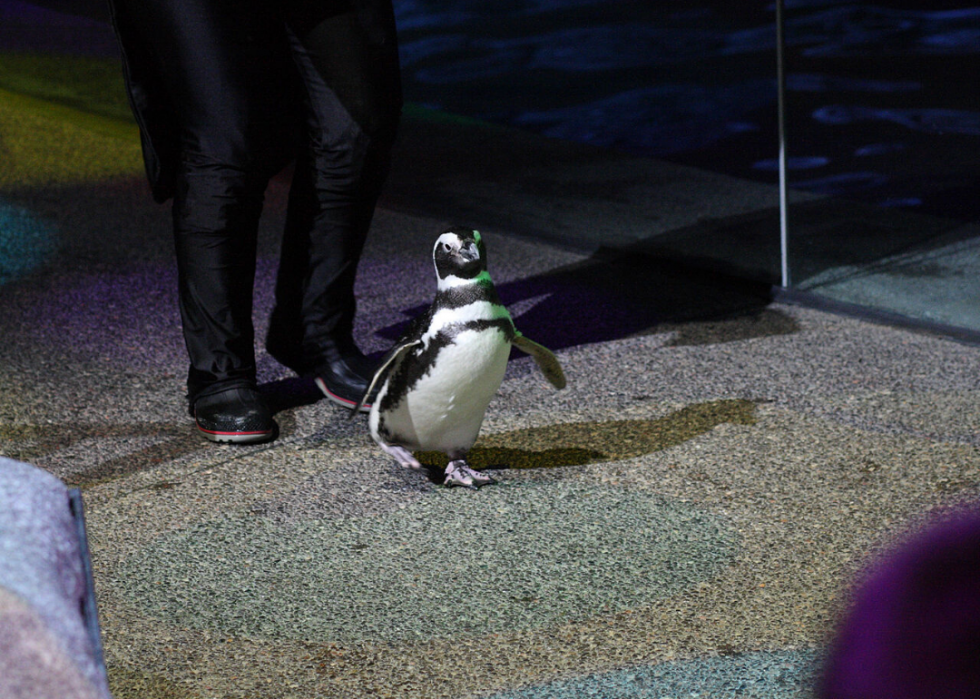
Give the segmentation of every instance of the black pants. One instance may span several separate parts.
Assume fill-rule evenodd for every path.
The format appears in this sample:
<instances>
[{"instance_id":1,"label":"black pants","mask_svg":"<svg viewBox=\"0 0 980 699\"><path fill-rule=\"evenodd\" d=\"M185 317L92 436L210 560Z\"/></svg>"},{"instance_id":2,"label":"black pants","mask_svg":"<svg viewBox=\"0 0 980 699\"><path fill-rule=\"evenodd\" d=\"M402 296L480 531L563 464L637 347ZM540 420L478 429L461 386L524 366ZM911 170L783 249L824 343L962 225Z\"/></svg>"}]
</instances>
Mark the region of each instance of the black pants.
<instances>
[{"instance_id":1,"label":"black pants","mask_svg":"<svg viewBox=\"0 0 980 699\"><path fill-rule=\"evenodd\" d=\"M252 304L258 220L268 179L285 164L284 152L297 158L290 192L269 342L292 354L293 365L313 368L338 346L349 347L355 309L353 290L356 268L388 164L401 107L400 80L391 0L115 0L117 12L124 15L127 31L134 31L173 112L180 148L174 183L173 220L179 277L179 303L190 364L188 390L190 399L229 387L255 384L255 367Z\"/></svg>"}]
</instances>

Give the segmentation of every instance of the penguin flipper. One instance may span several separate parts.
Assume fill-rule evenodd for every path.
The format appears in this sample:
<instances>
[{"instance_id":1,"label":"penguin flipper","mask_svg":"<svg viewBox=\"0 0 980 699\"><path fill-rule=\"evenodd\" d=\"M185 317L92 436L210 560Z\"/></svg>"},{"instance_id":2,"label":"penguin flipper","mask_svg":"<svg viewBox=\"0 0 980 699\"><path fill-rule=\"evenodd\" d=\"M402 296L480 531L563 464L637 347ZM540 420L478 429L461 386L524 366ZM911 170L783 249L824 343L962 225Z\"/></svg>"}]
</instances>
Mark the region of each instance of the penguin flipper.
<instances>
[{"instance_id":1,"label":"penguin flipper","mask_svg":"<svg viewBox=\"0 0 980 699\"><path fill-rule=\"evenodd\" d=\"M365 392L353 410L350 417L357 415L379 382L393 364L408 351L416 345L421 344L421 339L407 341L393 347L383 359L380 365L375 372Z\"/></svg>"},{"instance_id":2,"label":"penguin flipper","mask_svg":"<svg viewBox=\"0 0 980 699\"><path fill-rule=\"evenodd\" d=\"M518 348L531 356L548 381L557 389L563 389L567 384L562 368L556 356L547 348L523 336L519 331L511 342Z\"/></svg>"}]
</instances>

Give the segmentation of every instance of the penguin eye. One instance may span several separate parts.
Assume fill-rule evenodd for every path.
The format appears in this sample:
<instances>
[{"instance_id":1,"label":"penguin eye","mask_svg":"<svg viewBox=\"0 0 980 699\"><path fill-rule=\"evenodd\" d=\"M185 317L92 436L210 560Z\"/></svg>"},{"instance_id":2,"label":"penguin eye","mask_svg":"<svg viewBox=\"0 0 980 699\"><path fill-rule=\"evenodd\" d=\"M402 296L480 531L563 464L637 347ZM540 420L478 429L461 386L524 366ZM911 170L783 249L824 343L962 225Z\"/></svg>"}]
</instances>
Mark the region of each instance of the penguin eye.
<instances>
[{"instance_id":1,"label":"penguin eye","mask_svg":"<svg viewBox=\"0 0 980 699\"><path fill-rule=\"evenodd\" d=\"M442 250L445 252L449 252L451 248L450 244L444 241L441 245Z\"/></svg>"}]
</instances>

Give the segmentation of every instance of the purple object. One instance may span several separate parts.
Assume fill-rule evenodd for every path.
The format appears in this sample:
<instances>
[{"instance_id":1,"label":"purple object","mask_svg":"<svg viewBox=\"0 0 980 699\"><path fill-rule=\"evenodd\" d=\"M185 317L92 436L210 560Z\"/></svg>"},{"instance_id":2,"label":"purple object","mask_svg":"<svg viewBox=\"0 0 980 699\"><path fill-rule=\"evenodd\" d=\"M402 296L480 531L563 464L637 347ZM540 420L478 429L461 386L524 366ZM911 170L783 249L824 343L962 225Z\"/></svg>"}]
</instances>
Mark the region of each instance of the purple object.
<instances>
[{"instance_id":1,"label":"purple object","mask_svg":"<svg viewBox=\"0 0 980 699\"><path fill-rule=\"evenodd\" d=\"M931 527L885 558L860 589L836 641L832 644L820 688L821 699L975 699L980 696L980 508L974 507Z\"/></svg>"}]
</instances>

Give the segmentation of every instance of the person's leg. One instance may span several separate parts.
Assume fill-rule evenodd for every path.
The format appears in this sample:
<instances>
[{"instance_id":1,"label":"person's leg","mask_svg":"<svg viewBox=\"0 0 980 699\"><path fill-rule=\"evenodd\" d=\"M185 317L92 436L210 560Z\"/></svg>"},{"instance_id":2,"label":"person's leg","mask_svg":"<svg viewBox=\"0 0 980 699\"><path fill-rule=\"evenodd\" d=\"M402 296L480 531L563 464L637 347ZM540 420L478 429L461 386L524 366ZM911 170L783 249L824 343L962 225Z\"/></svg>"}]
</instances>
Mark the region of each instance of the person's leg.
<instances>
[{"instance_id":1,"label":"person's leg","mask_svg":"<svg viewBox=\"0 0 980 699\"><path fill-rule=\"evenodd\" d=\"M276 291L276 306L270 326L269 349L275 356L299 372L313 374L332 387L323 391L343 404L355 404L366 386L364 374L369 371L352 339L355 304L353 289L357 265L387 170L401 108L401 93L394 23L390 0L358 0L340 12L314 0L291 3L286 11L293 53L302 80L307 120L307 144L294 173Z\"/></svg>"},{"instance_id":2,"label":"person's leg","mask_svg":"<svg viewBox=\"0 0 980 699\"><path fill-rule=\"evenodd\" d=\"M127 0L117 3L133 30L138 32L171 103L180 130L180 154L174 191L173 220L179 279L179 305L189 359L188 394L192 412L201 399L221 395L239 408L222 405L222 398L207 401L224 416L244 411L252 416L244 422L216 420L200 426L207 437L224 441L253 441L272 429L271 415L256 421L255 377L252 308L257 223L276 145L268 135L278 128L269 105L275 96L268 93L283 79L270 74L285 56L283 34L270 35L270 17L262 17L262 3L215 0ZM221 429L227 422L243 429ZM250 433L238 439L234 432Z\"/></svg>"}]
</instances>

